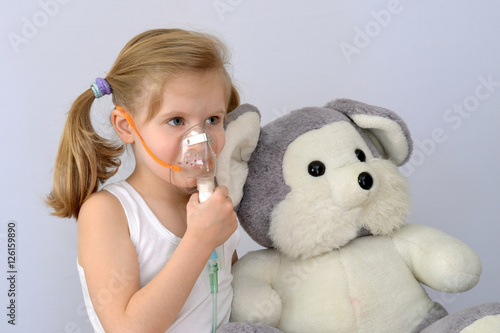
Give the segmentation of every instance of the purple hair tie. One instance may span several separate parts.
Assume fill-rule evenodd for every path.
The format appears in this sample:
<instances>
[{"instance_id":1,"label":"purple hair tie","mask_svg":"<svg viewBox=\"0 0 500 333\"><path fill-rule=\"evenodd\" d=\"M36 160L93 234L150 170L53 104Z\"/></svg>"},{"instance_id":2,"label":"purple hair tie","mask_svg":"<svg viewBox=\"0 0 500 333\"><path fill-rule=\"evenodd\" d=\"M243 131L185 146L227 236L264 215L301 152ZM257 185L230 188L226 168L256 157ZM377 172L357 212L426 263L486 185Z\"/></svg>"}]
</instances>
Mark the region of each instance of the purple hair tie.
<instances>
[{"instance_id":1,"label":"purple hair tie","mask_svg":"<svg viewBox=\"0 0 500 333\"><path fill-rule=\"evenodd\" d=\"M105 95L107 95L111 94L111 89L108 83L105 79L101 78L96 78L95 82L92 83L91 87L95 95L95 98L99 98Z\"/></svg>"}]
</instances>

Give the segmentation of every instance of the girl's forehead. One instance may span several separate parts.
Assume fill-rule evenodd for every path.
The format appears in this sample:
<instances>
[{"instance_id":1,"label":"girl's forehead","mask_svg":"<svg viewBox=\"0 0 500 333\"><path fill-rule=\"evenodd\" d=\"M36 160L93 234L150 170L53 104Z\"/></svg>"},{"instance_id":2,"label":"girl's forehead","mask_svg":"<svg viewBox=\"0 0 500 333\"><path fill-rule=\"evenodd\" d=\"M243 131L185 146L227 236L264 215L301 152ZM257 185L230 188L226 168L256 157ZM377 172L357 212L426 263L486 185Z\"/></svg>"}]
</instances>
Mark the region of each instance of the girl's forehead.
<instances>
[{"instance_id":1,"label":"girl's forehead","mask_svg":"<svg viewBox=\"0 0 500 333\"><path fill-rule=\"evenodd\" d=\"M218 75L206 75L198 74L192 75L178 77L168 81L163 90L160 112L164 112L175 111L184 112L206 108L217 111L213 109L225 109L227 91L224 79Z\"/></svg>"},{"instance_id":2,"label":"girl's forehead","mask_svg":"<svg viewBox=\"0 0 500 333\"><path fill-rule=\"evenodd\" d=\"M230 93L230 81L228 85L227 77L219 71L215 70L200 72L188 72L171 75L161 84L151 82L152 86L144 87L150 92L143 95L147 98L138 101L138 105L134 108L136 116L144 121L148 121L160 117L164 118L174 113L178 113L173 116L182 116L182 113L191 114L195 111L202 111L201 108L215 112L221 110L225 115L227 104L227 99Z\"/></svg>"},{"instance_id":3,"label":"girl's forehead","mask_svg":"<svg viewBox=\"0 0 500 333\"><path fill-rule=\"evenodd\" d=\"M176 75L168 79L164 85L163 94L177 94L181 95L186 94L193 94L203 92L210 88L225 89L227 85L227 80L222 73L214 70L213 71L203 72L189 72Z\"/></svg>"}]
</instances>

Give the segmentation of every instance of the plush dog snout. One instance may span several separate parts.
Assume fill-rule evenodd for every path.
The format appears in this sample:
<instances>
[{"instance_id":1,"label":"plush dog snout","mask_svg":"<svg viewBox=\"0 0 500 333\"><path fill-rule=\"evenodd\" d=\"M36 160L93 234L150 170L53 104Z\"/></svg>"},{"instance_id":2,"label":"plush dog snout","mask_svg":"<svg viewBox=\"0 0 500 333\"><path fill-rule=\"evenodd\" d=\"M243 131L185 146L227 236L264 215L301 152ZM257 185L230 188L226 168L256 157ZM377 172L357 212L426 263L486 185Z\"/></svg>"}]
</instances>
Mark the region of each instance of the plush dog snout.
<instances>
[{"instance_id":1,"label":"plush dog snout","mask_svg":"<svg viewBox=\"0 0 500 333\"><path fill-rule=\"evenodd\" d=\"M367 172L362 172L358 177L358 183L361 188L365 190L369 190L372 188L373 184L373 179L371 175Z\"/></svg>"},{"instance_id":2,"label":"plush dog snout","mask_svg":"<svg viewBox=\"0 0 500 333\"><path fill-rule=\"evenodd\" d=\"M338 207L341 207L346 210L365 204L367 202L372 200L377 197L379 186L379 180L378 182L379 173L370 165L361 162L357 163L348 164L344 167L338 168L328 174L324 173L328 177L328 182L331 190L332 198Z\"/></svg>"}]
</instances>

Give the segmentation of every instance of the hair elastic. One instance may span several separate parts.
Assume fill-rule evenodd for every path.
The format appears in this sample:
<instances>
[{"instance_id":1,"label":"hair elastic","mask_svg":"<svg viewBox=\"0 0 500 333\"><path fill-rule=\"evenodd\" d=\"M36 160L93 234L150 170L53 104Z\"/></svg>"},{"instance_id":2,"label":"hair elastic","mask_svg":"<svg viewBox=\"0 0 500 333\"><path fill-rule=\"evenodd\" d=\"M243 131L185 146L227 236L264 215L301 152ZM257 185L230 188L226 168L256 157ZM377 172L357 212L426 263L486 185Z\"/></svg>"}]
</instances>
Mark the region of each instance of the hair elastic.
<instances>
[{"instance_id":1,"label":"hair elastic","mask_svg":"<svg viewBox=\"0 0 500 333\"><path fill-rule=\"evenodd\" d=\"M96 78L95 82L92 83L91 87L94 93L95 97L95 98L99 98L105 95L107 95L111 94L111 88L106 80L102 78Z\"/></svg>"}]
</instances>

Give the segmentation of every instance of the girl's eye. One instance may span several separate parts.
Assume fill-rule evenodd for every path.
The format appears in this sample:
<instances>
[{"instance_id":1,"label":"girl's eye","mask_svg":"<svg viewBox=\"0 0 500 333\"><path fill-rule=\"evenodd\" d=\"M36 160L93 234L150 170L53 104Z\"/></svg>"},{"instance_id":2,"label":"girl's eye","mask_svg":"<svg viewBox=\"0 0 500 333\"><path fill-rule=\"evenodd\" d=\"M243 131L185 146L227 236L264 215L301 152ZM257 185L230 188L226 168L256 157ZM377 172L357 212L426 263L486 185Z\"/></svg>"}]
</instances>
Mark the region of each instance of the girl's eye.
<instances>
[{"instance_id":1,"label":"girl's eye","mask_svg":"<svg viewBox=\"0 0 500 333\"><path fill-rule=\"evenodd\" d=\"M184 123L182 118L174 118L172 119L167 123L173 126L180 126Z\"/></svg>"},{"instance_id":2,"label":"girl's eye","mask_svg":"<svg viewBox=\"0 0 500 333\"><path fill-rule=\"evenodd\" d=\"M219 122L219 118L215 116L211 116L213 117L210 117L205 121L209 124L214 125L218 123Z\"/></svg>"}]
</instances>

